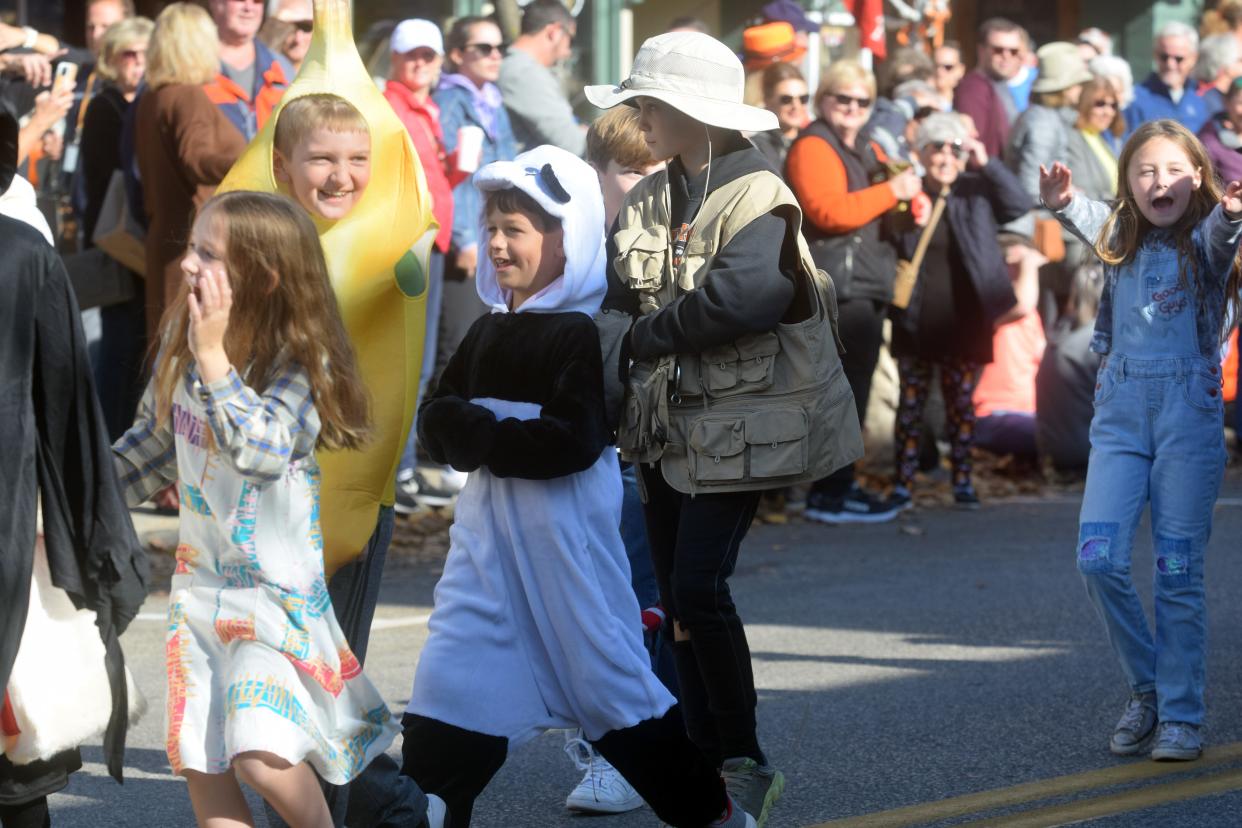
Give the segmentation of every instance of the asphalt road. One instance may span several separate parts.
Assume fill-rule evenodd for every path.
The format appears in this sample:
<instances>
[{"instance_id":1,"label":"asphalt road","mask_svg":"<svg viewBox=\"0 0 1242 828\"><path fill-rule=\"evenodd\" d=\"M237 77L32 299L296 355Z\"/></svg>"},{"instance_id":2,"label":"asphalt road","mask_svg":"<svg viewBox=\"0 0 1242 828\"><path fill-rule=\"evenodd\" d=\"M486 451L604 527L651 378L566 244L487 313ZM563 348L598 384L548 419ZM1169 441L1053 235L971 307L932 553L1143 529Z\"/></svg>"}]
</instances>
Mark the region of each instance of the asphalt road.
<instances>
[{"instance_id":1,"label":"asphalt road","mask_svg":"<svg viewBox=\"0 0 1242 828\"><path fill-rule=\"evenodd\" d=\"M893 524L836 529L803 523L757 527L747 538L733 585L750 637L759 689L761 741L790 782L769 823L773 826L1009 825L1180 826L1242 826L1242 589L1242 483L1230 481L1221 496L1208 562L1210 633L1208 754L1190 766L1116 760L1107 752L1107 739L1127 692L1074 568L1077 504L1075 496L988 503L976 514L924 507ZM194 824L184 786L168 774L162 743L164 596L155 595L123 640L129 662L153 709L132 733L124 788L105 777L97 747L85 750L86 767L52 803L56 826L186 826ZM621 828L659 824L647 809L616 817L571 817L561 803L580 776L562 753L563 734L549 733L515 752L476 806L474 825ZM403 709L425 628L437 567L425 564L389 570L366 669L395 710ZM1151 572L1150 537L1145 529L1133 562L1137 573ZM1150 595L1150 577L1139 575L1140 592Z\"/></svg>"}]
</instances>

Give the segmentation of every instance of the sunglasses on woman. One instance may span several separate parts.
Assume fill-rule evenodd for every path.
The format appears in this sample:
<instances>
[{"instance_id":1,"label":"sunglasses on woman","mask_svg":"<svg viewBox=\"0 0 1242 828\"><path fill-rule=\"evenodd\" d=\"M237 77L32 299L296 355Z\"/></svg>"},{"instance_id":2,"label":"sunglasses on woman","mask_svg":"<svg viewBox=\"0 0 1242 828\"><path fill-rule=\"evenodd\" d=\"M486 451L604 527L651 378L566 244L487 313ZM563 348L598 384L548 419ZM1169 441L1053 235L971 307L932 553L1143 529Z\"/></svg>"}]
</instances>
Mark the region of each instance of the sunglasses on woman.
<instances>
[{"instance_id":1,"label":"sunglasses on woman","mask_svg":"<svg viewBox=\"0 0 1242 828\"><path fill-rule=\"evenodd\" d=\"M1115 110L1118 108L1118 102L1111 100L1097 100L1092 103L1093 108L1100 109L1107 108Z\"/></svg>"},{"instance_id":2,"label":"sunglasses on woman","mask_svg":"<svg viewBox=\"0 0 1242 828\"><path fill-rule=\"evenodd\" d=\"M778 99L780 106L788 106L797 101L804 105L808 104L810 99L810 94L804 94L800 95L780 95Z\"/></svg>"},{"instance_id":3,"label":"sunglasses on woman","mask_svg":"<svg viewBox=\"0 0 1242 828\"><path fill-rule=\"evenodd\" d=\"M852 103L856 104L860 109L868 109L871 105L872 99L868 97L864 97L860 98L834 92L831 96L840 106L847 107Z\"/></svg>"},{"instance_id":4,"label":"sunglasses on woman","mask_svg":"<svg viewBox=\"0 0 1242 828\"><path fill-rule=\"evenodd\" d=\"M494 53L503 56L505 49L504 45L485 43L473 43L465 46L465 50L472 50L481 57L486 58L491 57Z\"/></svg>"},{"instance_id":5,"label":"sunglasses on woman","mask_svg":"<svg viewBox=\"0 0 1242 828\"><path fill-rule=\"evenodd\" d=\"M294 27L300 32L305 33L309 33L313 32L313 20L299 20L293 22Z\"/></svg>"}]
</instances>

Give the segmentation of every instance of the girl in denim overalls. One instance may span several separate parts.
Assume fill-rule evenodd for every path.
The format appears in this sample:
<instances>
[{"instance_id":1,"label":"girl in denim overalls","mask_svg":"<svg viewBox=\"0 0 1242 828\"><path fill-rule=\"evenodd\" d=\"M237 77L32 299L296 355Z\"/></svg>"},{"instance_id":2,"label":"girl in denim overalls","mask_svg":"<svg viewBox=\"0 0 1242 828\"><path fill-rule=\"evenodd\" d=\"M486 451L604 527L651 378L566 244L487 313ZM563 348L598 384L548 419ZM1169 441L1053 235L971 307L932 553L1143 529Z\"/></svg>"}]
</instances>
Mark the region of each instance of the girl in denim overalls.
<instances>
[{"instance_id":1,"label":"girl in denim overalls","mask_svg":"<svg viewBox=\"0 0 1242 828\"><path fill-rule=\"evenodd\" d=\"M1066 227L1092 246L1108 268L1092 349L1106 355L1097 379L1087 482L1080 517L1077 563L1132 691L1109 743L1113 754L1133 756L1149 748L1155 760L1194 760L1200 755L1204 705L1206 618L1203 575L1204 557L1225 462L1219 352L1226 306L1237 301L1238 287L1234 261L1242 231L1242 183L1230 181L1223 196L1203 145L1175 120L1144 123L1126 143L1119 161L1118 203L1115 209L1073 192L1070 171L1059 162L1041 173L1041 198ZM1130 577L1131 551L1140 516L1150 498L1155 556L1155 631L1153 635Z\"/></svg>"}]
</instances>

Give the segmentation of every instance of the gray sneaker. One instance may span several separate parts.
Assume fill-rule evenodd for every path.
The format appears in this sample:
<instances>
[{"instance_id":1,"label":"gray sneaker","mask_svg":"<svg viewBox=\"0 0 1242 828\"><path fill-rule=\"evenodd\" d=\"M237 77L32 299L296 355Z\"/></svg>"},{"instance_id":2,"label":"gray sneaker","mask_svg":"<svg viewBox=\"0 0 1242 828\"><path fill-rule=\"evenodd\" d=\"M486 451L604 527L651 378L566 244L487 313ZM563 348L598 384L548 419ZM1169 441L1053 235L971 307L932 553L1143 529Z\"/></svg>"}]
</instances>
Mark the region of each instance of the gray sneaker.
<instances>
[{"instance_id":1,"label":"gray sneaker","mask_svg":"<svg viewBox=\"0 0 1242 828\"><path fill-rule=\"evenodd\" d=\"M771 807L780 798L785 786L785 779L780 771L769 765L762 765L748 757L725 759L720 772L729 794L742 809L753 817L758 828L763 828L768 818Z\"/></svg>"},{"instance_id":2,"label":"gray sneaker","mask_svg":"<svg viewBox=\"0 0 1242 828\"><path fill-rule=\"evenodd\" d=\"M1202 741L1198 727L1182 722L1159 722L1151 754L1152 759L1158 761L1193 761L1200 757L1202 750Z\"/></svg>"},{"instance_id":3,"label":"gray sneaker","mask_svg":"<svg viewBox=\"0 0 1242 828\"><path fill-rule=\"evenodd\" d=\"M1157 721L1156 694L1153 692L1132 694L1118 723L1110 740L1110 751L1116 755L1127 756L1139 754L1148 747L1156 733Z\"/></svg>"},{"instance_id":4,"label":"gray sneaker","mask_svg":"<svg viewBox=\"0 0 1242 828\"><path fill-rule=\"evenodd\" d=\"M741 806L730 796L729 810L718 819L709 824L706 828L758 828L754 818L743 810Z\"/></svg>"}]
</instances>

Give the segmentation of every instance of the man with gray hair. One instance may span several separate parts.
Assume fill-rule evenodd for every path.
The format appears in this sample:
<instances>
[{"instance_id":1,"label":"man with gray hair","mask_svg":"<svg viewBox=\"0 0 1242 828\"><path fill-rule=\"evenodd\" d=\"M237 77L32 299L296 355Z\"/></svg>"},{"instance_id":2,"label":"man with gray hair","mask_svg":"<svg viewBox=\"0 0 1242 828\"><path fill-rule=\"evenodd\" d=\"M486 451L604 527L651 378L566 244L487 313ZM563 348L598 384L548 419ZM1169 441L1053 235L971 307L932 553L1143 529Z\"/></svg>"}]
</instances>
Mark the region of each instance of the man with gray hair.
<instances>
[{"instance_id":1,"label":"man with gray hair","mask_svg":"<svg viewBox=\"0 0 1242 828\"><path fill-rule=\"evenodd\" d=\"M1198 56L1199 39L1195 30L1186 24L1174 21L1167 23L1158 31L1153 52L1154 70L1142 83L1136 86L1134 100L1124 113L1128 129L1132 131L1144 122L1165 118L1177 120L1193 132L1197 132L1210 115L1204 100L1188 84Z\"/></svg>"},{"instance_id":2,"label":"man with gray hair","mask_svg":"<svg viewBox=\"0 0 1242 828\"><path fill-rule=\"evenodd\" d=\"M1226 96L1235 79L1242 75L1242 45L1231 32L1205 37L1200 45L1198 58L1193 75L1198 84L1198 90L1205 104L1210 118L1224 109Z\"/></svg>"}]
</instances>

